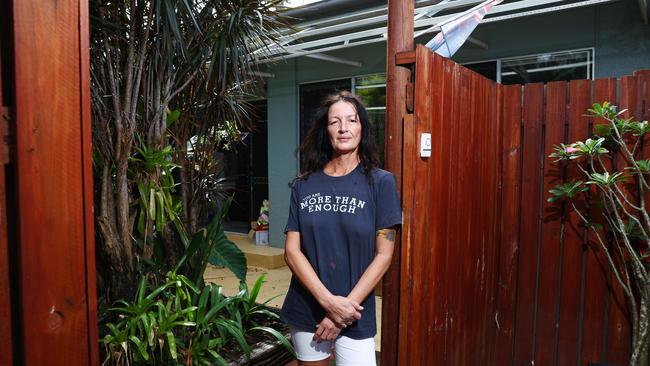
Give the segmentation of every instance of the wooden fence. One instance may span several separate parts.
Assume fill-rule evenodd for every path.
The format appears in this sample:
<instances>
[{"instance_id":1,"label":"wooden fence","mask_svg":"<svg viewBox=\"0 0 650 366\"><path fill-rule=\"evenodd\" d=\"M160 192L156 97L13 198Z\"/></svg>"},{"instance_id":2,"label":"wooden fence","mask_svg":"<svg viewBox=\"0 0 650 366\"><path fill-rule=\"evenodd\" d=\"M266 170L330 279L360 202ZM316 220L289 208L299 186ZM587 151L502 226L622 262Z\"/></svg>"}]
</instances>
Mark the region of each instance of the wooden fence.
<instances>
[{"instance_id":1,"label":"wooden fence","mask_svg":"<svg viewBox=\"0 0 650 366\"><path fill-rule=\"evenodd\" d=\"M602 254L593 250L576 215L559 203L547 203L548 190L562 180L563 173L570 178L578 173L570 168L565 172L548 157L556 144L587 138L595 121L583 115L594 101L611 101L641 120L647 119L650 96L650 73L644 72L618 79L579 80L504 86L493 82L419 46L415 53L401 55L402 65L410 58L415 62L415 97L413 123L404 125L403 166L402 184L404 215L402 238L398 365L585 365L589 362L604 362L625 365L629 354L629 330L625 302L619 287L611 281L608 266ZM432 153L430 158L419 158L420 136L424 131L432 134Z\"/></svg>"}]
</instances>

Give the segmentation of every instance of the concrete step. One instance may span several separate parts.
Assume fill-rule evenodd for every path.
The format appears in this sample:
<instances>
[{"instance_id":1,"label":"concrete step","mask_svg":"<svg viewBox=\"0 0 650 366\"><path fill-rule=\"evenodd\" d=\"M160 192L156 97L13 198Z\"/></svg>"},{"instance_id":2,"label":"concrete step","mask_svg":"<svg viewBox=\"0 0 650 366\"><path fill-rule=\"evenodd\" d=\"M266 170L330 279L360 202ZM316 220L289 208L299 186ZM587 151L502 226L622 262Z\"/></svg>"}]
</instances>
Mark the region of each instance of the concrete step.
<instances>
[{"instance_id":1,"label":"concrete step","mask_svg":"<svg viewBox=\"0 0 650 366\"><path fill-rule=\"evenodd\" d=\"M284 249L266 246L255 245L253 236L242 234L227 232L227 237L232 241L243 251L247 258L248 266L261 267L259 268L274 269L286 266L284 259Z\"/></svg>"}]
</instances>

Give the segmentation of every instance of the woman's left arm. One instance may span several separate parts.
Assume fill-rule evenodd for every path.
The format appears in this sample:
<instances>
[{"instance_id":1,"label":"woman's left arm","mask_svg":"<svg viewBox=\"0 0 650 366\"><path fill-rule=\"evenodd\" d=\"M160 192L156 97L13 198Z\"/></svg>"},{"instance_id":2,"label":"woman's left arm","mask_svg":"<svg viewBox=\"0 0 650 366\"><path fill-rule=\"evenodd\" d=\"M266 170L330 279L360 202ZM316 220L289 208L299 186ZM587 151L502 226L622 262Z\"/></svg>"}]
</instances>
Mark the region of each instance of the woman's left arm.
<instances>
[{"instance_id":1,"label":"woman's left arm","mask_svg":"<svg viewBox=\"0 0 650 366\"><path fill-rule=\"evenodd\" d=\"M376 286L387 270L390 265L393 253L396 236L396 227L379 229L376 233L376 254L373 260L365 271L356 285L347 297L361 304L368 296Z\"/></svg>"}]
</instances>

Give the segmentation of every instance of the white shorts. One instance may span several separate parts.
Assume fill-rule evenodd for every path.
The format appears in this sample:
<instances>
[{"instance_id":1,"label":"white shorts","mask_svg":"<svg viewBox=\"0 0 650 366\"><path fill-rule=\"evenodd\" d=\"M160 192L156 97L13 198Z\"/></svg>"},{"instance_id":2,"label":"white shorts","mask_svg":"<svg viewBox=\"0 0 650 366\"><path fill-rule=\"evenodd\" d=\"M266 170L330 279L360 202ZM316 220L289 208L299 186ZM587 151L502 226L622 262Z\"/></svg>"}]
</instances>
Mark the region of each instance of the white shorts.
<instances>
[{"instance_id":1,"label":"white shorts","mask_svg":"<svg viewBox=\"0 0 650 366\"><path fill-rule=\"evenodd\" d=\"M304 331L291 327L291 338L296 354L298 360L303 361L318 361L330 358L333 348L337 366L376 366L375 349L375 345L374 338L363 339L359 340L339 335L334 341L325 341L317 342L314 338L315 333Z\"/></svg>"}]
</instances>

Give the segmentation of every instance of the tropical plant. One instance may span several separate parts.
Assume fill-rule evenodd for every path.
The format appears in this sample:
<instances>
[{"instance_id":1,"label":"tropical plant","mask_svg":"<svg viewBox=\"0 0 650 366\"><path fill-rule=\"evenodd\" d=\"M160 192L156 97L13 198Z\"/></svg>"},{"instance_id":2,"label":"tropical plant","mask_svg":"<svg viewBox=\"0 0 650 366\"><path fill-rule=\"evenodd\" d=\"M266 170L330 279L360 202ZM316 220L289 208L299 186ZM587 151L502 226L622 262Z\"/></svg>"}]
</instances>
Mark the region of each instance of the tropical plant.
<instances>
[{"instance_id":1,"label":"tropical plant","mask_svg":"<svg viewBox=\"0 0 650 366\"><path fill-rule=\"evenodd\" d=\"M150 261L157 248L163 248L168 269L175 258L181 258L190 241L181 240L184 235L191 237L202 227L199 217L209 220L205 207L216 204L210 201L219 185L217 153L222 146L213 136L228 127L226 121L240 126L248 111L242 100L255 81L253 62L279 40L280 30L286 25L277 7L279 0L138 0L123 2L91 0L89 4L91 24L91 85L94 163L96 183L96 219L98 230L98 282L100 295L108 302L115 298L132 298L140 263ZM188 144L194 136L198 142L188 151ZM180 181L180 198L174 187Z\"/></svg>"},{"instance_id":2,"label":"tropical plant","mask_svg":"<svg viewBox=\"0 0 650 366\"><path fill-rule=\"evenodd\" d=\"M650 339L650 218L648 214L649 193L648 176L650 166L648 157L642 158L642 146L650 141L644 138L650 131L647 121L639 122L631 118L624 118L625 110L618 111L616 106L605 102L595 104L588 110L589 116L606 123L595 123L593 138L568 144L558 145L550 156L558 162L574 164L585 179L563 183L550 190L551 196L548 201L565 200L596 240L596 244L604 255L617 283L625 294L631 325L631 347L630 366L647 365Z\"/></svg>"},{"instance_id":3,"label":"tropical plant","mask_svg":"<svg viewBox=\"0 0 650 366\"><path fill-rule=\"evenodd\" d=\"M279 317L277 313L269 311L266 305L271 301L284 294L279 294L261 303L257 303L258 296L265 279L265 275L260 275L251 289L245 281L240 282L240 290L236 297L241 301L242 317L243 322L246 323L254 324L255 320L254 321L255 316L260 316L279 319Z\"/></svg>"},{"instance_id":4,"label":"tropical plant","mask_svg":"<svg viewBox=\"0 0 650 366\"><path fill-rule=\"evenodd\" d=\"M204 282L203 277L208 263L229 268L243 284L246 280L247 262L245 255L233 242L228 239L223 229L222 220L229 208L232 201L232 197L229 198L221 208L220 212L215 216L207 227L197 231L192 238L183 257L179 260L175 267L175 271L183 271L198 284L202 287Z\"/></svg>"},{"instance_id":5,"label":"tropical plant","mask_svg":"<svg viewBox=\"0 0 650 366\"><path fill-rule=\"evenodd\" d=\"M156 146L148 147L139 137L139 146L135 146L135 153L130 159L128 174L133 186L137 186L138 197L133 204L136 217L136 228L137 238L141 238L142 242L140 246L145 260L153 258L160 267L163 262L176 263L179 258L175 257L178 251L176 247L178 244L170 234L165 235L165 230L170 230L167 224L172 221L180 237L185 239L187 235L180 219L181 203L175 194L176 184L172 171L179 166L172 161L173 148L169 144L161 148ZM154 256L154 252L159 254Z\"/></svg>"},{"instance_id":6,"label":"tropical plant","mask_svg":"<svg viewBox=\"0 0 650 366\"><path fill-rule=\"evenodd\" d=\"M106 350L105 365L141 365L162 364L209 365L207 364L229 365L223 353L224 347L235 343L246 357L250 357L251 349L246 336L250 332L263 332L279 342L292 352L292 347L286 337L276 330L250 321L242 321L253 314L274 318L278 315L256 305L249 307L243 306L255 298L263 281L263 276L257 280L254 287L256 293L247 295L242 292L232 297L224 297L219 286L208 284L201 291L197 285L185 276L170 272L162 285L152 288L147 277L141 279L133 302L122 300L117 301L116 306L106 311L118 319L106 325L108 331L102 341Z\"/></svg>"}]
</instances>

